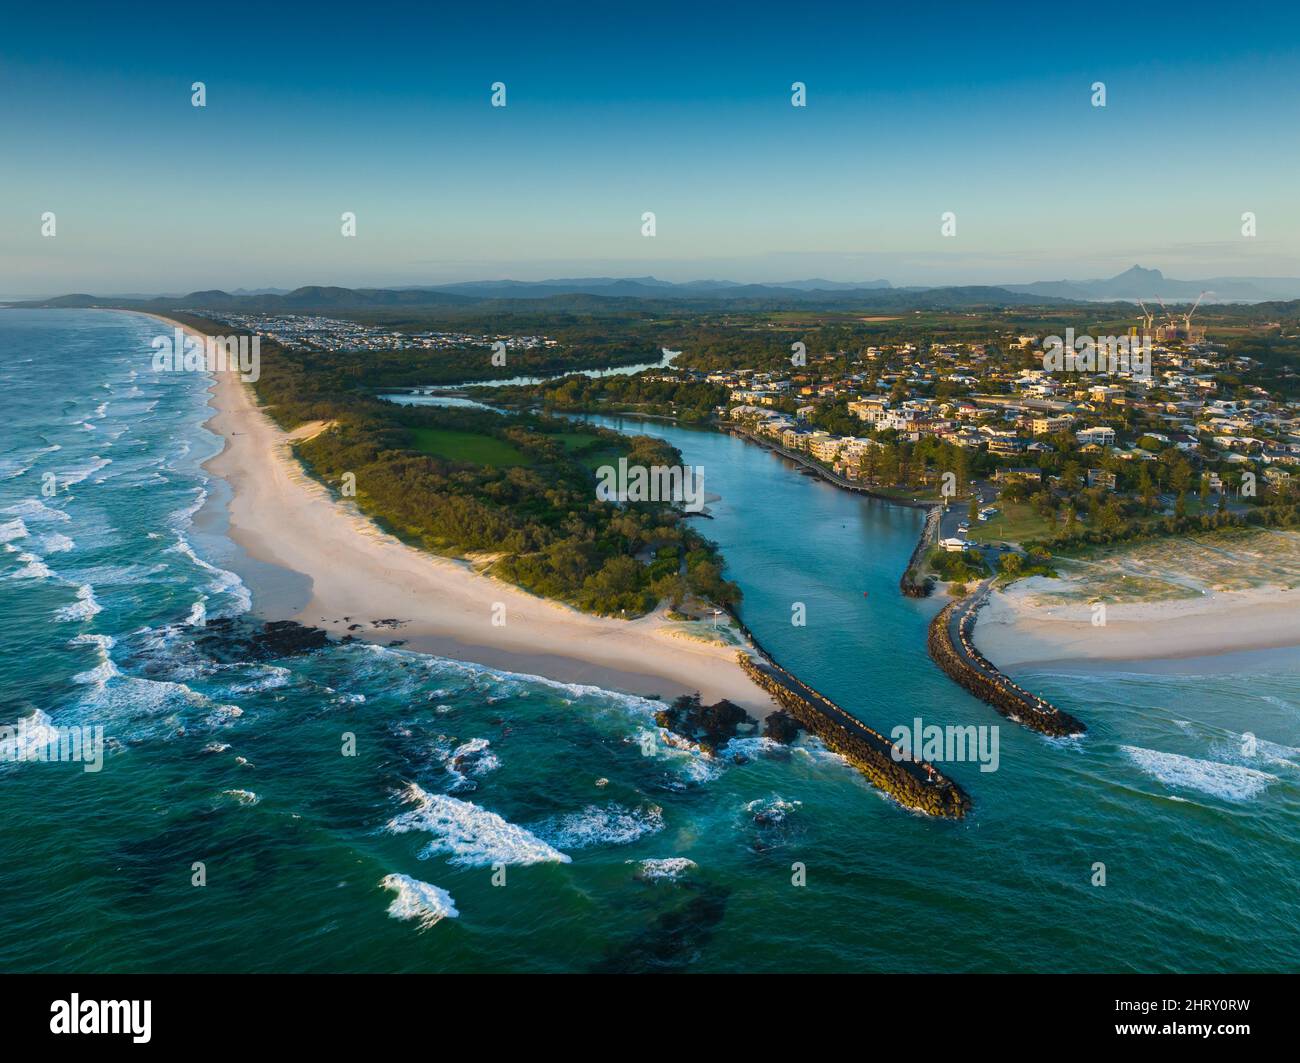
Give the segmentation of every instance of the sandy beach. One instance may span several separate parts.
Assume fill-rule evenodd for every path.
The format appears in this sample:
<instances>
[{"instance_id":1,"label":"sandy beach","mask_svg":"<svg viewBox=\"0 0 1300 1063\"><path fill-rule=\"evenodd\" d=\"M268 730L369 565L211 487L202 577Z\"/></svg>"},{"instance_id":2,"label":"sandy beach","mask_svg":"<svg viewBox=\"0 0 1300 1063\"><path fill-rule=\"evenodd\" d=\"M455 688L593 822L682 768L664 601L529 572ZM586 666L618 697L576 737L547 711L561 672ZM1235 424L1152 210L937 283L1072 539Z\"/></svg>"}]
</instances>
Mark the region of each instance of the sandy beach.
<instances>
[{"instance_id":1,"label":"sandy beach","mask_svg":"<svg viewBox=\"0 0 1300 1063\"><path fill-rule=\"evenodd\" d=\"M1060 581L1034 577L993 593L978 617L973 639L978 649L999 667L1012 668L1076 662L1177 660L1300 646L1300 590L1269 586L1227 591L1204 589L1193 596L1169 600L1106 603L1104 625L1094 625L1094 605L1087 600L1060 601Z\"/></svg>"},{"instance_id":2,"label":"sandy beach","mask_svg":"<svg viewBox=\"0 0 1300 1063\"><path fill-rule=\"evenodd\" d=\"M204 466L230 484L229 535L256 565L240 573L253 591L255 612L267 619L288 619L385 645L401 640L406 648L573 684L593 685L620 692L667 698L698 691L707 702L727 697L761 719L776 705L734 662L735 648L687 638L660 612L628 622L591 616L471 571L469 564L420 551L383 532L351 504L336 502L323 485L308 477L291 451L292 442L329 427L313 423L286 434L258 409L252 389L234 372L215 372L208 428L224 438L224 448ZM185 327L165 317L149 315L176 327ZM494 626L494 614L506 620Z\"/></svg>"}]
</instances>

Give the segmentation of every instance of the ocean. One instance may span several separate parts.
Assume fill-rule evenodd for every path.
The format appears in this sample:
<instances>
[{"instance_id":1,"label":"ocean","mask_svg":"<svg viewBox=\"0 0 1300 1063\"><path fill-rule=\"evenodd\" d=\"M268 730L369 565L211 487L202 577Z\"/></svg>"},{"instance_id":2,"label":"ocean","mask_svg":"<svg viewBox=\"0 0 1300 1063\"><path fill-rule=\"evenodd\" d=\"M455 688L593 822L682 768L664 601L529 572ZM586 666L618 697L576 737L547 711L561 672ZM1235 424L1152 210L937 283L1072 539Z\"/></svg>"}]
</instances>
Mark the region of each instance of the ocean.
<instances>
[{"instance_id":1,"label":"ocean","mask_svg":"<svg viewBox=\"0 0 1300 1063\"><path fill-rule=\"evenodd\" d=\"M780 662L878 730L923 722L999 726L999 770L943 764L975 800L966 821L937 821L902 810L815 741L787 748L747 735L716 761L660 741L648 744L656 701L374 645L338 644L278 657L257 640L235 547L224 534L225 485L200 467L221 445L205 427L209 380L196 374L154 374L149 341L164 325L111 311L7 311L0 319L0 723L34 728L103 727L103 766L31 762L0 730L0 971L1283 971L1300 965L1300 925L1294 884L1300 851L1300 678L1267 655L1229 672L1208 659L1178 670L1022 672L1016 678L1089 724L1085 738L1051 741L1006 722L946 679L925 655L925 628L938 603L902 599L896 583L920 527L920 512L853 496L801 474L775 455L719 433L614 417L602 423L671 440L717 496L700 530L718 540L745 595L742 617ZM794 603L803 603L806 626L791 624Z\"/></svg>"}]
</instances>

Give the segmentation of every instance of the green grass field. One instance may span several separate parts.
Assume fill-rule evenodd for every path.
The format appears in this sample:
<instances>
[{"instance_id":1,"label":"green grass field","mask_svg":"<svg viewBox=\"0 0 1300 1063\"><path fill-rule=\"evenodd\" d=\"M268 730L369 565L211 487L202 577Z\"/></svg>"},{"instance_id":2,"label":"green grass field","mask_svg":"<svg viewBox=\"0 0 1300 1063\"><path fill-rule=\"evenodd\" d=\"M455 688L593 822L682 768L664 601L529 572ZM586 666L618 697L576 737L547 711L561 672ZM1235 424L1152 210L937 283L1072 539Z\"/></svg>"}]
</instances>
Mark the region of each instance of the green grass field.
<instances>
[{"instance_id":1,"label":"green grass field","mask_svg":"<svg viewBox=\"0 0 1300 1063\"><path fill-rule=\"evenodd\" d=\"M557 439L566 450L572 452L601 441L601 437L593 434L577 432L565 433L551 437Z\"/></svg>"},{"instance_id":2,"label":"green grass field","mask_svg":"<svg viewBox=\"0 0 1300 1063\"><path fill-rule=\"evenodd\" d=\"M437 428L418 428L411 431L413 447L417 451L455 461L461 461L493 467L509 467L529 464L528 458L512 445L494 437L472 432Z\"/></svg>"},{"instance_id":3,"label":"green grass field","mask_svg":"<svg viewBox=\"0 0 1300 1063\"><path fill-rule=\"evenodd\" d=\"M943 501L942 497L936 488L930 487L909 488L889 486L870 486L872 493L882 497L904 501Z\"/></svg>"},{"instance_id":4,"label":"green grass field","mask_svg":"<svg viewBox=\"0 0 1300 1063\"><path fill-rule=\"evenodd\" d=\"M594 434L578 432L568 432L550 437L557 439L568 453L589 470L594 471L606 464L615 465L623 452L618 446Z\"/></svg>"},{"instance_id":5,"label":"green grass field","mask_svg":"<svg viewBox=\"0 0 1300 1063\"><path fill-rule=\"evenodd\" d=\"M971 541L983 543L1003 541L1012 542L1050 538L1056 529L1050 522L1039 515L1029 504L1021 502L1003 502L998 503L1001 512L989 520L972 522L968 536Z\"/></svg>"}]
</instances>

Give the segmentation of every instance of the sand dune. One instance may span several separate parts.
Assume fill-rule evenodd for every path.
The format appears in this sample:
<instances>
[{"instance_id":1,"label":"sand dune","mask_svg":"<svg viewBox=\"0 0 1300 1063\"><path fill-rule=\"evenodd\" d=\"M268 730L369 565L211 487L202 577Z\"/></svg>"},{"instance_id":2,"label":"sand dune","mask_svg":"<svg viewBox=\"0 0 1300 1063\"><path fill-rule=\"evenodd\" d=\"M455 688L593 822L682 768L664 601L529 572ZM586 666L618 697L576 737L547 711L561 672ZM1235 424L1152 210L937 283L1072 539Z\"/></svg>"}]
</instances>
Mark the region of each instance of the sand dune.
<instances>
[{"instance_id":1,"label":"sand dune","mask_svg":"<svg viewBox=\"0 0 1300 1063\"><path fill-rule=\"evenodd\" d=\"M1300 591L1275 586L1226 591L1207 590L1193 597L1166 600L1107 603L1104 626L1093 624L1094 606L1088 601L1045 603L1037 598L1046 590L1055 590L1059 582L1035 577L993 594L979 616L974 635L975 644L990 660L1003 667L1021 667L1068 661L1134 661L1205 657L1222 654L1300 646Z\"/></svg>"}]
</instances>

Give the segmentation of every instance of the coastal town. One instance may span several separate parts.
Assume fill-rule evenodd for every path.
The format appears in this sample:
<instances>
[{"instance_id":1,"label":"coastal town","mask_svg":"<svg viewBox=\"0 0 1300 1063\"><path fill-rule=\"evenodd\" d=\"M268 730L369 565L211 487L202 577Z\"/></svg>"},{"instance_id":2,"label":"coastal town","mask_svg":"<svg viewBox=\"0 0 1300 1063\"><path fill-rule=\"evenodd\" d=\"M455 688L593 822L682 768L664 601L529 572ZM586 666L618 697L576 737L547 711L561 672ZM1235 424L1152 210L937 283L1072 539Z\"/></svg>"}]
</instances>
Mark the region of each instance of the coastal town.
<instances>
[{"instance_id":1,"label":"coastal town","mask_svg":"<svg viewBox=\"0 0 1300 1063\"><path fill-rule=\"evenodd\" d=\"M365 351L446 350L479 347L490 348L499 343L508 351L558 348L558 341L545 335L488 334L464 331L423 329L407 330L313 314L280 314L227 313L213 316L234 329L274 341L289 350L342 352Z\"/></svg>"},{"instance_id":2,"label":"coastal town","mask_svg":"<svg viewBox=\"0 0 1300 1063\"><path fill-rule=\"evenodd\" d=\"M876 486L899 500L953 501L973 496L981 500L943 547L960 551L974 544L965 534L982 523L1004 532L1004 539L1047 538L1075 531L1117 532L1128 515L1247 513L1253 504L1294 499L1300 478L1300 403L1280 400L1248 379L1255 362L1195 333L1195 340L1172 337L1153 343L1147 370L1065 374L1043 368L1045 336L1019 335L998 346L983 343L871 346L854 358L841 351L808 357L808 366L782 371L744 369L709 372L680 369L656 374L663 381L689 379L727 388L728 400L714 411L719 419L791 453L797 453L847 481ZM1013 507L1022 519L1007 520Z\"/></svg>"}]
</instances>

